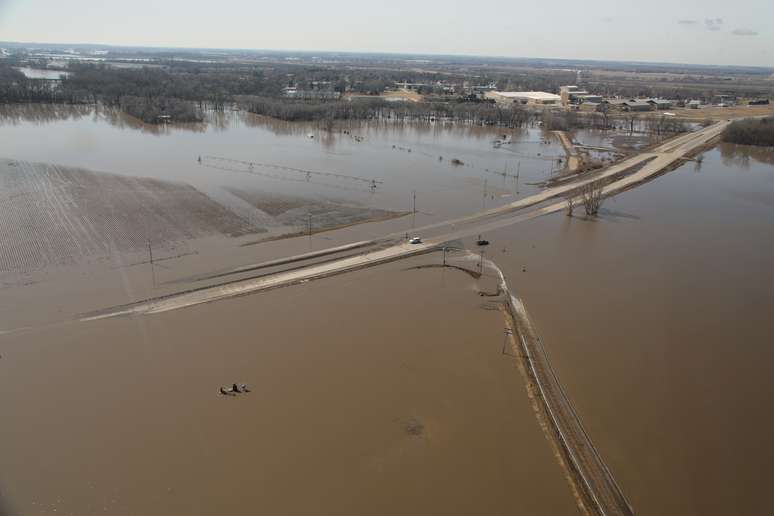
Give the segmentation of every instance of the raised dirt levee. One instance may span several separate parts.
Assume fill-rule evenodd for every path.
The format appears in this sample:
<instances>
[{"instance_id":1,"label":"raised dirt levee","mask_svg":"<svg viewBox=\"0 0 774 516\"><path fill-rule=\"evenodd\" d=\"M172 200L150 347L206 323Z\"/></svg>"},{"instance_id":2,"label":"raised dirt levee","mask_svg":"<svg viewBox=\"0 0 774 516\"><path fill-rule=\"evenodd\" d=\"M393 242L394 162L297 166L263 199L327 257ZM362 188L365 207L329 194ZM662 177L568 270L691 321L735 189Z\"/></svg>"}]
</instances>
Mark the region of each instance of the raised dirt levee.
<instances>
[{"instance_id":1,"label":"raised dirt levee","mask_svg":"<svg viewBox=\"0 0 774 516\"><path fill-rule=\"evenodd\" d=\"M554 133L559 139L566 153L567 164L566 169L567 173L573 173L577 171L581 164L581 159L574 144L566 131L553 131Z\"/></svg>"},{"instance_id":2,"label":"raised dirt levee","mask_svg":"<svg viewBox=\"0 0 774 516\"><path fill-rule=\"evenodd\" d=\"M507 305L516 333L517 345L523 353L521 358L531 380L537 387L537 393L562 454L577 492L581 494L583 509L590 514L609 515L633 515L634 511L614 477L583 427L581 421L552 368L546 352L521 300L508 291L507 285L503 282L503 289L508 297Z\"/></svg>"}]
</instances>

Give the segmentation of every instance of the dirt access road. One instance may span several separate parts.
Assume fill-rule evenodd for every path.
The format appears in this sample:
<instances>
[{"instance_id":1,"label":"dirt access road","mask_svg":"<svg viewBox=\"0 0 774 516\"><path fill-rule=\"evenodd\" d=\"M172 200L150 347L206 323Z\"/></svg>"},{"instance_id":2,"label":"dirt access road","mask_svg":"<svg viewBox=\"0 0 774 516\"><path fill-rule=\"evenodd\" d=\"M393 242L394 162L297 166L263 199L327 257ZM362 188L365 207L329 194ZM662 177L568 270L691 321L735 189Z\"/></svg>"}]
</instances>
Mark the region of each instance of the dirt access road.
<instances>
[{"instance_id":1,"label":"dirt access road","mask_svg":"<svg viewBox=\"0 0 774 516\"><path fill-rule=\"evenodd\" d=\"M571 138L566 131L553 131L554 133L559 139L566 153L567 165L566 169L568 173L573 173L577 171L581 163L581 159L575 146L573 143Z\"/></svg>"}]
</instances>

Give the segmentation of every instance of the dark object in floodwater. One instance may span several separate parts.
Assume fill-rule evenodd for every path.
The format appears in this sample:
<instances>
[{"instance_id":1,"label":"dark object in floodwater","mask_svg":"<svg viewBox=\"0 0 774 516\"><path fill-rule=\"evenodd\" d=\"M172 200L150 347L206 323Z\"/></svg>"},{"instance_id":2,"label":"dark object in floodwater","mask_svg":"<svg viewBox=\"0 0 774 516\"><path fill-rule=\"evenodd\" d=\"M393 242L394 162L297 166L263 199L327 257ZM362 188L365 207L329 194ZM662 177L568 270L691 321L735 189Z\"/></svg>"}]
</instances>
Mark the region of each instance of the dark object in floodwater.
<instances>
[{"instance_id":1,"label":"dark object in floodwater","mask_svg":"<svg viewBox=\"0 0 774 516\"><path fill-rule=\"evenodd\" d=\"M485 246L489 245L489 241L485 239L481 239L477 240L477 245L480 246Z\"/></svg>"},{"instance_id":2,"label":"dark object in floodwater","mask_svg":"<svg viewBox=\"0 0 774 516\"><path fill-rule=\"evenodd\" d=\"M245 383L239 384L235 383L229 388L224 387L220 387L219 391L222 395L231 396L235 396L238 394L251 392Z\"/></svg>"},{"instance_id":3,"label":"dark object in floodwater","mask_svg":"<svg viewBox=\"0 0 774 516\"><path fill-rule=\"evenodd\" d=\"M412 418L408 423L405 428L406 433L411 436L418 437L422 436L424 430L424 426L417 418Z\"/></svg>"}]
</instances>

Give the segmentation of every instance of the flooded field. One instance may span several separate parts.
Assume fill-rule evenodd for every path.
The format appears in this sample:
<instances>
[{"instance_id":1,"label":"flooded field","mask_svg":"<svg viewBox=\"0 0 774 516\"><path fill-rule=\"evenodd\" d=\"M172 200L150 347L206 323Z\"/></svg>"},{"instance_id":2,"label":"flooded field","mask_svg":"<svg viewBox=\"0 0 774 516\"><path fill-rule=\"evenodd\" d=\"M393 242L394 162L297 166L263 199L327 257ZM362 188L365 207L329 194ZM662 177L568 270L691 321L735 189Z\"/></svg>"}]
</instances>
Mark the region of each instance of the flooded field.
<instances>
[{"instance_id":1,"label":"flooded field","mask_svg":"<svg viewBox=\"0 0 774 516\"><path fill-rule=\"evenodd\" d=\"M553 158L565 156L560 144L552 139L546 144L539 130L508 131L513 143L494 150L493 141L503 136L501 129L445 124L351 123L327 133L313 125L285 123L240 112L208 113L208 123L148 126L115 111L102 108L55 106L6 106L0 109L0 156L20 160L51 163L113 173L185 182L234 209L250 213L250 205L230 194L226 187L364 206L398 212L413 210L413 196L416 192L417 224L472 212L507 202L537 190L528 184L546 179L557 166ZM254 167L220 161L216 168L207 157L256 163ZM357 180L333 177L329 174L349 175ZM383 181L374 189L370 188L370 180Z\"/></svg>"},{"instance_id":2,"label":"flooded field","mask_svg":"<svg viewBox=\"0 0 774 516\"><path fill-rule=\"evenodd\" d=\"M503 353L504 323L499 309L476 291L491 286L454 269L412 269L418 265L439 262L437 254L260 295L244 297L150 318L124 318L3 336L0 366L0 405L4 409L0 431L0 493L8 515L75 514L220 514L253 512L273 514L576 514L569 486L534 415L515 358ZM236 382L246 382L251 392L233 396L220 396L218 389Z\"/></svg>"},{"instance_id":3,"label":"flooded field","mask_svg":"<svg viewBox=\"0 0 774 516\"><path fill-rule=\"evenodd\" d=\"M48 209L51 214L65 206L77 211L94 212L120 198L125 212L134 202L107 186L112 174L191 186L202 194L202 212L221 206L232 220L217 232L230 235L262 233L261 241L302 233L350 227L346 232L319 237L333 242L355 238L376 238L388 232L410 231L413 227L503 204L538 190L534 183L547 179L563 154L560 144L543 138L537 129L508 133L509 144L493 149L493 140L502 137L501 130L443 124L348 123L328 132L309 124L290 124L239 112L209 113L207 123L149 126L113 110L88 106L26 105L0 107L0 156L10 162L52 164L64 168L98 172L107 194L93 202L72 195L94 190L69 188L59 204ZM149 242L166 256L206 254L206 250L192 239L213 234L211 226L166 234L142 218L113 214L125 223L136 223L137 242ZM10 213L2 218L15 221L13 214L27 205L42 207L63 195L59 183L44 181L28 187L16 182L0 208ZM260 257L265 248L254 248L247 258L237 247L245 241L231 238L218 242L223 266ZM4 184L11 184L18 175L12 167L3 167ZM106 234L99 238L105 250L111 239L121 240L121 235ZM7 273L5 283L28 282L29 278L9 278ZM98 258L115 262L113 254L103 252ZM352 229L355 223L383 221ZM70 263L70 252L64 259L47 261ZM123 250L141 253L137 245ZM202 259L202 271L213 265ZM5 268L6 272L19 272L16 266ZM89 247L89 241L72 245ZM20 271L26 275L35 266ZM196 224L196 215L187 224Z\"/></svg>"},{"instance_id":4,"label":"flooded field","mask_svg":"<svg viewBox=\"0 0 774 516\"><path fill-rule=\"evenodd\" d=\"M33 271L55 266L109 258L115 253L135 252L147 249L151 241L164 246L164 256L180 251L174 247L190 239L215 234L240 236L257 231L247 222L186 184L100 173L59 166L0 159L0 190L3 202L1 210L3 223L0 233L0 279L5 271Z\"/></svg>"},{"instance_id":5,"label":"flooded field","mask_svg":"<svg viewBox=\"0 0 774 516\"><path fill-rule=\"evenodd\" d=\"M767 484L774 455L770 442L774 421L766 408L774 391L771 308L774 304L774 241L771 229L774 222L774 169L771 150L724 145L707 153L700 167L692 162L652 182L606 202L598 221L555 214L485 236L494 243L489 253L505 272L512 289L522 296L551 355L553 363L593 439L638 513L671 515L756 514L768 512Z\"/></svg>"},{"instance_id":6,"label":"flooded field","mask_svg":"<svg viewBox=\"0 0 774 516\"><path fill-rule=\"evenodd\" d=\"M0 427L0 514L222 514L231 512L373 514L577 514L567 479L535 416L515 359L503 353L505 323L490 293L495 279L438 267L442 257L435 253L326 279L158 315L75 323L83 313L194 288L246 265L373 238L480 211L538 192L538 183L554 175L564 148L537 129L517 131L445 124L352 123L327 132L309 124L288 124L237 112L211 113L205 124L148 126L103 107L7 106L0 110L0 188L4 224L0 237L0 399L5 421ZM774 386L769 373L774 246L774 157L771 151L724 145L654 181L606 201L598 219L551 215L492 231L483 254L504 270L510 288L525 301L558 375L593 440L638 514L695 515L766 512L767 465L774 459L768 442L774 423L764 410ZM573 138L590 146L637 148L651 143L645 138L580 131ZM218 388L245 381L253 392L219 397ZM153 226L165 229L150 241L159 263L152 264L143 247ZM456 264L475 270L475 260Z\"/></svg>"}]
</instances>

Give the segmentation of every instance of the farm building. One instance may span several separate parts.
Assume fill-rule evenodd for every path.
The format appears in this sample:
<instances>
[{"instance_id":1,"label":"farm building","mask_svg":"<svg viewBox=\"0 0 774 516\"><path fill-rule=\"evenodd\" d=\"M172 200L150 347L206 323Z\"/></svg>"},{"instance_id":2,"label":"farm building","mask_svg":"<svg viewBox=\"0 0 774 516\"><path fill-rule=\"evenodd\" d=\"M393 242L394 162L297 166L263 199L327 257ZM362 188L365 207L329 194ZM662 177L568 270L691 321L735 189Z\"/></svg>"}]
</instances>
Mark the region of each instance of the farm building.
<instances>
[{"instance_id":1,"label":"farm building","mask_svg":"<svg viewBox=\"0 0 774 516\"><path fill-rule=\"evenodd\" d=\"M622 111L625 104L633 100L629 99L604 99L601 103L606 105L611 110Z\"/></svg>"},{"instance_id":2,"label":"farm building","mask_svg":"<svg viewBox=\"0 0 774 516\"><path fill-rule=\"evenodd\" d=\"M635 112L650 111L654 109L653 105L647 101L643 100L628 100L621 105L621 109L624 111Z\"/></svg>"},{"instance_id":3,"label":"farm building","mask_svg":"<svg viewBox=\"0 0 774 516\"><path fill-rule=\"evenodd\" d=\"M668 109L672 107L672 102L668 100L662 99L649 99L647 102L652 105L655 109L659 110Z\"/></svg>"},{"instance_id":4,"label":"farm building","mask_svg":"<svg viewBox=\"0 0 774 516\"><path fill-rule=\"evenodd\" d=\"M575 97L578 103L600 103L604 100L600 95L586 94L582 94L584 95L579 95Z\"/></svg>"}]
</instances>

